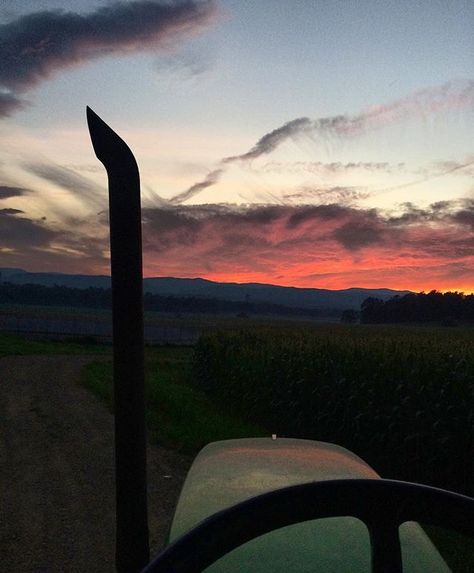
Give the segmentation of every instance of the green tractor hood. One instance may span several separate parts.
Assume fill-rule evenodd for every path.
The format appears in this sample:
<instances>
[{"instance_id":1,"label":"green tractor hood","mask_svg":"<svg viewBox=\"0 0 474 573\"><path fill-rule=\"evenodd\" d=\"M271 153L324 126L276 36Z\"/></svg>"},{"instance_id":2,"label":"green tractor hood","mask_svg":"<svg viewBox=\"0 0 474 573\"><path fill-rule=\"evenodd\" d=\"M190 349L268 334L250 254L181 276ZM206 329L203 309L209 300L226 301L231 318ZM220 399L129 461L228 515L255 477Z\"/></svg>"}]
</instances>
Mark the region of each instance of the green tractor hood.
<instances>
[{"instance_id":1,"label":"green tractor hood","mask_svg":"<svg viewBox=\"0 0 474 573\"><path fill-rule=\"evenodd\" d=\"M257 495L287 486L314 481L355 478L380 479L375 471L356 455L341 447L328 443L306 440L278 438L251 438L215 442L208 445L197 456L188 474L179 499L169 535L170 543L214 513ZM369 534L365 524L353 517L339 517L314 520L285 527L262 536L239 547L206 569L210 573L300 573L320 571L327 573L365 573L370 571L370 545ZM444 573L451 571L419 525L407 522L400 530L404 570L408 573Z\"/></svg>"}]
</instances>

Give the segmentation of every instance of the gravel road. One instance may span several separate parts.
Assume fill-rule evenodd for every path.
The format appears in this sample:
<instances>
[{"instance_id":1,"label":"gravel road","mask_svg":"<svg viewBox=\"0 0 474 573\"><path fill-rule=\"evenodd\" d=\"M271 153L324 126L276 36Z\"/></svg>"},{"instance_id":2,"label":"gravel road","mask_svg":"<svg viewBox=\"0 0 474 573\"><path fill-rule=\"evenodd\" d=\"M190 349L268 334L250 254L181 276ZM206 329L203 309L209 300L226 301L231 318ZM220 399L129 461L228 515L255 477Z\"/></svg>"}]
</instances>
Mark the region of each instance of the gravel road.
<instances>
[{"instance_id":1,"label":"gravel road","mask_svg":"<svg viewBox=\"0 0 474 573\"><path fill-rule=\"evenodd\" d=\"M4 573L114 572L114 505L113 417L97 399L78 384L81 368L96 357L74 356L26 356L0 358L0 570ZM171 515L191 459L158 447L150 447L148 461L150 541L153 555L163 545Z\"/></svg>"}]
</instances>

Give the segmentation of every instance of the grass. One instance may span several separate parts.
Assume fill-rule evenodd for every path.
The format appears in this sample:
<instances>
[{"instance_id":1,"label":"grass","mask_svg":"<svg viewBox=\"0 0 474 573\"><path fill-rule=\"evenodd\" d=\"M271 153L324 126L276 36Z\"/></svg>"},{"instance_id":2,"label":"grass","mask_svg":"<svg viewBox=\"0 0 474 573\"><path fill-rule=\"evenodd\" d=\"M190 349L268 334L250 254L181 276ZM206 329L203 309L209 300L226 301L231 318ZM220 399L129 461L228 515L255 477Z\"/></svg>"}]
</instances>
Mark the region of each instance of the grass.
<instances>
[{"instance_id":1,"label":"grass","mask_svg":"<svg viewBox=\"0 0 474 573\"><path fill-rule=\"evenodd\" d=\"M147 350L146 370L147 424L150 441L186 453L195 453L209 442L226 439L265 435L264 431L255 424L247 423L232 415L218 403L190 384L192 350L188 348L161 347ZM98 361L86 366L83 371L82 383L112 409L112 393L113 383L112 364Z\"/></svg>"},{"instance_id":2,"label":"grass","mask_svg":"<svg viewBox=\"0 0 474 573\"><path fill-rule=\"evenodd\" d=\"M188 348L147 348L146 378L147 398L147 424L151 441L183 452L194 453L209 442L224 439L262 435L265 433L257 425L244 422L226 412L221 406L189 383L191 364L192 350ZM44 354L69 354L74 355L95 353L101 355L110 353L110 348L106 346L86 343L40 340L13 334L0 333L0 356ZM112 409L112 363L103 361L95 361L84 368L82 375L83 384Z\"/></svg>"},{"instance_id":3,"label":"grass","mask_svg":"<svg viewBox=\"0 0 474 573\"><path fill-rule=\"evenodd\" d=\"M113 410L112 374L112 366L110 363L95 361L83 367L81 374L81 381L83 385L102 401L106 404L109 410Z\"/></svg>"},{"instance_id":4,"label":"grass","mask_svg":"<svg viewBox=\"0 0 474 573\"><path fill-rule=\"evenodd\" d=\"M88 354L93 353L102 354L110 352L110 349L103 345L93 344L93 340L87 339L83 339L76 342L53 341L37 339L14 334L0 333L0 356L43 354Z\"/></svg>"}]
</instances>

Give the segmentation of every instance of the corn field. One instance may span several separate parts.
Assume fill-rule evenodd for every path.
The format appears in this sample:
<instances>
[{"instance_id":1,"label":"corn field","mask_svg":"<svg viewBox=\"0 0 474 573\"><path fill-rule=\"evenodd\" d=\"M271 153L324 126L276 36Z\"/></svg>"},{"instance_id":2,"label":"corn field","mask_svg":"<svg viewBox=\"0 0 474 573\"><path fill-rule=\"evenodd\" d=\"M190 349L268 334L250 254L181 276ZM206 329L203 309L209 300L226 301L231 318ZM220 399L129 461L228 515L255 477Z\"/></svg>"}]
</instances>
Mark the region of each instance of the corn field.
<instances>
[{"instance_id":1,"label":"corn field","mask_svg":"<svg viewBox=\"0 0 474 573\"><path fill-rule=\"evenodd\" d=\"M264 330L218 333L202 339L195 347L195 383L250 421L259 423L272 434L333 442L348 448L362 457L384 477L426 483L473 494L474 474L474 342L471 329L441 329L347 326L335 325L331 327Z\"/></svg>"}]
</instances>

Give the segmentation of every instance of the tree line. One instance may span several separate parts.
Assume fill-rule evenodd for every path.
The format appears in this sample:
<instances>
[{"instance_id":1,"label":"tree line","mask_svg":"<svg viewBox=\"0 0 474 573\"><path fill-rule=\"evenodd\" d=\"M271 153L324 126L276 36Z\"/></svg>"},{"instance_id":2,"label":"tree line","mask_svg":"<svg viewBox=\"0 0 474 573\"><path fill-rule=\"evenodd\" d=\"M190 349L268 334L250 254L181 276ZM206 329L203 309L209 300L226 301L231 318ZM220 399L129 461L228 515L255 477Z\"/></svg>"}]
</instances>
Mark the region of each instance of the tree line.
<instances>
[{"instance_id":1,"label":"tree line","mask_svg":"<svg viewBox=\"0 0 474 573\"><path fill-rule=\"evenodd\" d=\"M427 293L411 293L401 296L395 296L385 301L377 298L367 298L361 305L360 319L362 323L386 323L409 322L441 322L447 325L454 325L459 321L474 321L474 294L467 295L461 292L441 292L433 290Z\"/></svg>"},{"instance_id":2,"label":"tree line","mask_svg":"<svg viewBox=\"0 0 474 573\"><path fill-rule=\"evenodd\" d=\"M312 308L314 309L290 307L272 303L241 301L232 301L213 298L165 296L145 292L144 297L144 310L149 311L165 312L177 314L182 313L231 313L244 317L250 315L270 315L318 317L339 316L340 310ZM47 286L35 284L16 284L5 282L0 284L0 304L12 304L107 309L112 309L112 290L98 287L78 288L62 286Z\"/></svg>"}]
</instances>

